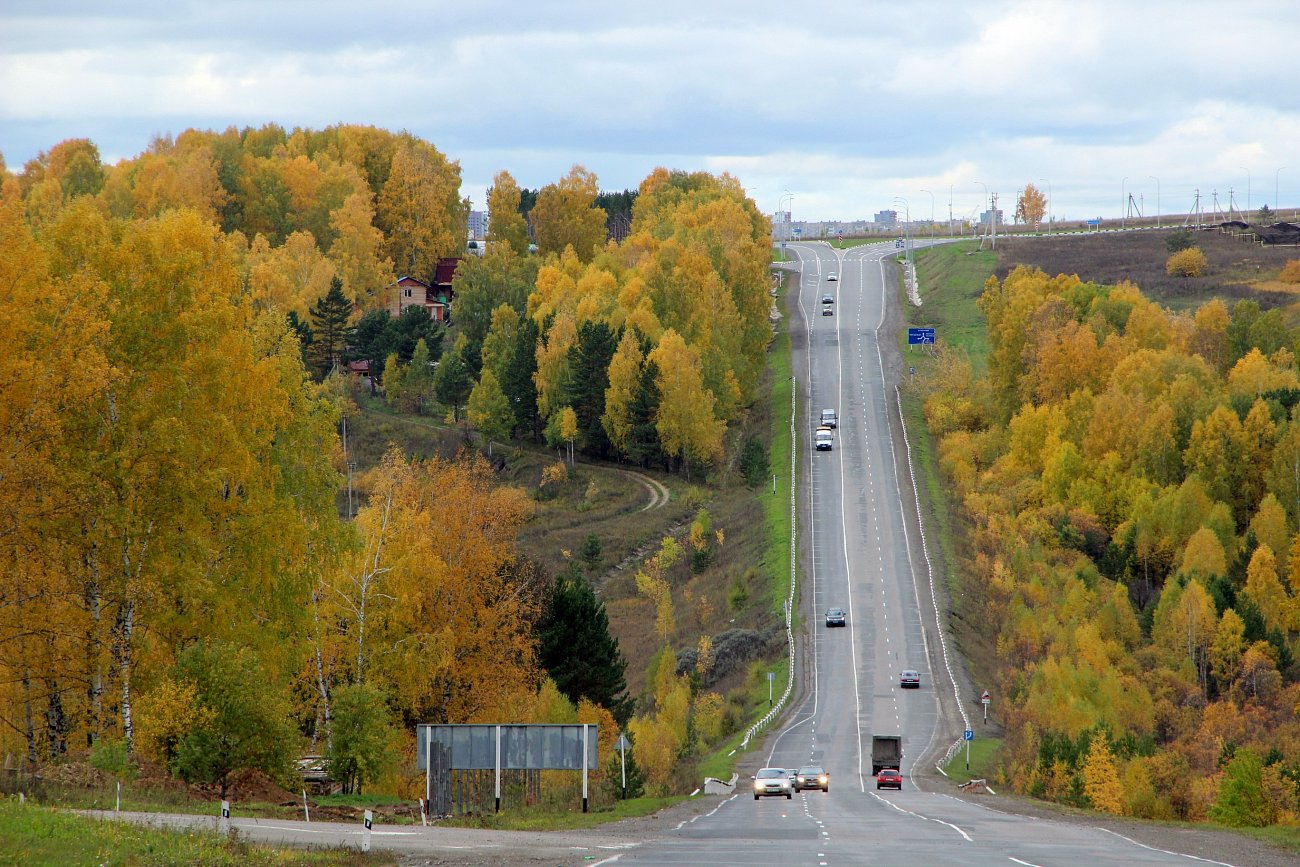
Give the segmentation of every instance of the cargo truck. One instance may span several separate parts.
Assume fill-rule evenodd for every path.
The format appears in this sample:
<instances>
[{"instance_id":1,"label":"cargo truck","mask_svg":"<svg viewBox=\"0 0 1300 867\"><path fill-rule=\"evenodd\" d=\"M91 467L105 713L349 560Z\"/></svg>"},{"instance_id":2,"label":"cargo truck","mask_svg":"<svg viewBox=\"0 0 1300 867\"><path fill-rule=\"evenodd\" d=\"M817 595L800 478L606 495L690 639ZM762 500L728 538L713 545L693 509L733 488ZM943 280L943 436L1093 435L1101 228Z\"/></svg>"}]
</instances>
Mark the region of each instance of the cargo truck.
<instances>
[{"instance_id":1,"label":"cargo truck","mask_svg":"<svg viewBox=\"0 0 1300 867\"><path fill-rule=\"evenodd\" d=\"M872 737L872 776L878 775L882 769L889 768L901 770L901 736L882 736L878 735Z\"/></svg>"}]
</instances>

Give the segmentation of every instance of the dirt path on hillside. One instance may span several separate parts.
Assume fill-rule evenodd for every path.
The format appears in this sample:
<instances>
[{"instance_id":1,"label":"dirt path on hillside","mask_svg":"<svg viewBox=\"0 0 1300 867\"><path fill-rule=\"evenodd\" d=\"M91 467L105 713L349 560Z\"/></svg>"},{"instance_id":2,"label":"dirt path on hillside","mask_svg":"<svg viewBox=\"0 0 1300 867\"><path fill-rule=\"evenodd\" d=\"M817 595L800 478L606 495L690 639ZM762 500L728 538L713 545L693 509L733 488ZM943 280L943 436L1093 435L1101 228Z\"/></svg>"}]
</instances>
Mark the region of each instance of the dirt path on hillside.
<instances>
[{"instance_id":1,"label":"dirt path on hillside","mask_svg":"<svg viewBox=\"0 0 1300 867\"><path fill-rule=\"evenodd\" d=\"M638 511L642 512L659 508L667 504L670 498L669 489L662 483L638 472L627 470L618 471L642 484L650 492L650 501Z\"/></svg>"}]
</instances>

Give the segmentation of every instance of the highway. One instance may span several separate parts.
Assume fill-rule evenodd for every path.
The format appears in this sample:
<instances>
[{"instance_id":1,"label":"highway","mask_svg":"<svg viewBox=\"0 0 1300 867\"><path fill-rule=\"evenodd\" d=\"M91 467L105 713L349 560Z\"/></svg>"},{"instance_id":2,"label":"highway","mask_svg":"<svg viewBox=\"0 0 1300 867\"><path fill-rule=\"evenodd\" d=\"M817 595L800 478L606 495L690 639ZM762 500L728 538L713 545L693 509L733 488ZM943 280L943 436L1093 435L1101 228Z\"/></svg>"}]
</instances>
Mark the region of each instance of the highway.
<instances>
[{"instance_id":1,"label":"highway","mask_svg":"<svg viewBox=\"0 0 1300 867\"><path fill-rule=\"evenodd\" d=\"M787 249L801 266L796 295L786 303L795 352L794 369L801 382L801 564L805 582L811 580L811 611L805 593L803 638L812 640L811 683L768 741L762 765L788 767L819 763L831 772L830 792L808 791L787 799L752 799L745 775L733 795L710 815L702 816L666 837L608 857L604 863L752 865L758 863L829 865L905 863L935 865L1042 864L1188 864L1188 856L1145 847L1097 827L1011 815L950 796L951 784L933 775L933 767L966 724L977 726L969 693L961 698L972 709L969 723L962 721L940 640L903 449L897 436L898 416L892 385L885 384L892 333L881 332L888 304L897 304L897 276L890 261L898 251L892 242L838 250L820 243L790 244ZM870 744L872 734L902 734L904 789L877 791L871 772ZM812 450L812 432L825 408L836 409L840 420L832 452ZM849 615L846 628L826 629L822 615L827 607L843 607ZM908 667L922 672L921 689L901 690L898 673ZM834 316L821 316L822 296L833 295Z\"/></svg>"}]
</instances>

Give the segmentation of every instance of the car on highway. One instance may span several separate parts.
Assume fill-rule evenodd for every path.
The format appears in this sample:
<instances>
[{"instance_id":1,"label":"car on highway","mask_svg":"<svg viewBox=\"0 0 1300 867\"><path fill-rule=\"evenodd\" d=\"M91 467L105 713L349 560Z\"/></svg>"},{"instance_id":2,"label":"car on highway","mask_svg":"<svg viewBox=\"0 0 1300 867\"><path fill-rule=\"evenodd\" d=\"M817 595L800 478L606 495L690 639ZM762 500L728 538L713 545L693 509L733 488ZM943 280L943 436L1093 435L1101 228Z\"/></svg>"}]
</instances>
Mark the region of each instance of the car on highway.
<instances>
[{"instance_id":1,"label":"car on highway","mask_svg":"<svg viewBox=\"0 0 1300 867\"><path fill-rule=\"evenodd\" d=\"M821 299L821 303L824 305L830 305L834 304L835 300L833 294L824 294Z\"/></svg>"},{"instance_id":2,"label":"car on highway","mask_svg":"<svg viewBox=\"0 0 1300 867\"><path fill-rule=\"evenodd\" d=\"M900 674L900 688L920 688L920 673L915 670L903 670Z\"/></svg>"},{"instance_id":3,"label":"car on highway","mask_svg":"<svg viewBox=\"0 0 1300 867\"><path fill-rule=\"evenodd\" d=\"M815 430L814 441L816 450L833 450L833 432L831 428L824 426L820 426Z\"/></svg>"},{"instance_id":4,"label":"car on highway","mask_svg":"<svg viewBox=\"0 0 1300 867\"><path fill-rule=\"evenodd\" d=\"M828 282L838 282L838 275L834 272L830 272L827 277Z\"/></svg>"},{"instance_id":5,"label":"car on highway","mask_svg":"<svg viewBox=\"0 0 1300 867\"><path fill-rule=\"evenodd\" d=\"M784 796L790 800L793 795L792 786L789 772L783 768L763 768L758 771L754 779L754 799L757 800L762 797L769 796Z\"/></svg>"},{"instance_id":6,"label":"car on highway","mask_svg":"<svg viewBox=\"0 0 1300 867\"><path fill-rule=\"evenodd\" d=\"M821 412L821 425L832 428L837 428L837 414L835 409L823 409Z\"/></svg>"},{"instance_id":7,"label":"car on highway","mask_svg":"<svg viewBox=\"0 0 1300 867\"><path fill-rule=\"evenodd\" d=\"M876 779L877 789L888 788L892 788L901 791L902 785L902 776L899 770L890 768L884 768L877 774Z\"/></svg>"},{"instance_id":8,"label":"car on highway","mask_svg":"<svg viewBox=\"0 0 1300 867\"><path fill-rule=\"evenodd\" d=\"M806 766L798 769L796 776L795 791L799 792L807 789L820 789L824 792L829 792L829 775L827 771L819 766Z\"/></svg>"},{"instance_id":9,"label":"car on highway","mask_svg":"<svg viewBox=\"0 0 1300 867\"><path fill-rule=\"evenodd\" d=\"M823 306L821 314L823 316L834 316L834 307L827 305Z\"/></svg>"},{"instance_id":10,"label":"car on highway","mask_svg":"<svg viewBox=\"0 0 1300 867\"><path fill-rule=\"evenodd\" d=\"M842 608L834 607L827 610L825 617L825 622L827 627L842 627L846 625L846 616Z\"/></svg>"}]
</instances>

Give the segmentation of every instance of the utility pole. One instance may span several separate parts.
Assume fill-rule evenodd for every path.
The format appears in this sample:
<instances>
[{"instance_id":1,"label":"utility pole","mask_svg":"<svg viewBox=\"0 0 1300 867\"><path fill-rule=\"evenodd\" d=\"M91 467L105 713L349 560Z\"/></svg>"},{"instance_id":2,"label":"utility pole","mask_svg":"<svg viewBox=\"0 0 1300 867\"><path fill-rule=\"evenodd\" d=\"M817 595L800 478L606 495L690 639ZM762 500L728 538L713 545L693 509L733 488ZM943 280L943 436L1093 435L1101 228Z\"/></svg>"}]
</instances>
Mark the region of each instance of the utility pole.
<instances>
[{"instance_id":1,"label":"utility pole","mask_svg":"<svg viewBox=\"0 0 1300 867\"><path fill-rule=\"evenodd\" d=\"M991 196L990 223L991 227L991 249L996 250L996 232L998 211L997 206L998 194L994 192Z\"/></svg>"}]
</instances>

